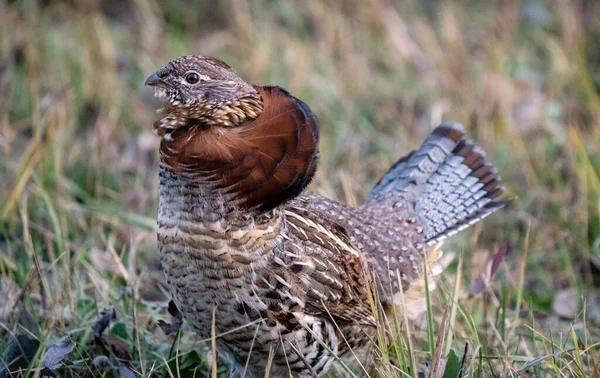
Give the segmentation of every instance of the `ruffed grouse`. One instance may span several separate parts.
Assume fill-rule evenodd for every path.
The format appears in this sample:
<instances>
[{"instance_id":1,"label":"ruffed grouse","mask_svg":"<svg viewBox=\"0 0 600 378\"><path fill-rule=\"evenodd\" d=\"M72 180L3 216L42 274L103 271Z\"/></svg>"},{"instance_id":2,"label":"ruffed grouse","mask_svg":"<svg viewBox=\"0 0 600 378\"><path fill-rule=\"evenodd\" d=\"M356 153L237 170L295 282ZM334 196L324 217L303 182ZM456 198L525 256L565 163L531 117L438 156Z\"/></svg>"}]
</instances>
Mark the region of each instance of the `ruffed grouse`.
<instances>
[{"instance_id":1,"label":"ruffed grouse","mask_svg":"<svg viewBox=\"0 0 600 378\"><path fill-rule=\"evenodd\" d=\"M399 304L411 319L424 309L423 265L437 260L439 242L501 208L505 202L492 201L503 192L497 172L485 159L482 150L464 138L464 130L459 124L443 124L437 127L420 148L399 160L375 186L365 203L356 208L348 207L305 190L317 168L318 121L307 105L280 87L250 85L240 78L226 63L212 57L184 56L173 60L147 79L145 84L155 87L155 96L164 103L160 119L154 123L154 132L162 138L160 146L160 199L158 219L158 242L162 263L173 299L185 318L202 338L210 338L214 321L217 350L231 362L231 376L259 377L270 365L270 376L317 376L327 371L335 357L376 341L377 322L369 298L377 298L382 309Z\"/></svg>"}]
</instances>

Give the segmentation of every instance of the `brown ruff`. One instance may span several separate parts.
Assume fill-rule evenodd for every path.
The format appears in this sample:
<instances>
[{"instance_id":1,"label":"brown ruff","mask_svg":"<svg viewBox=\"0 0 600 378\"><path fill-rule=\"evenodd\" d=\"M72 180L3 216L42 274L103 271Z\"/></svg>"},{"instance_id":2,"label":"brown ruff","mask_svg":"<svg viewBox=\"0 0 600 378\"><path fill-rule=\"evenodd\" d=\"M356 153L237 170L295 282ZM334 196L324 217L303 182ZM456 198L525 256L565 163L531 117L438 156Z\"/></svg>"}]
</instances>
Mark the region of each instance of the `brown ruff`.
<instances>
[{"instance_id":1,"label":"brown ruff","mask_svg":"<svg viewBox=\"0 0 600 378\"><path fill-rule=\"evenodd\" d=\"M263 111L258 117L234 127L209 126L202 123L194 123L187 127L183 127L173 131L170 140L163 139L160 147L161 161L166 168L179 175L206 180L231 193L240 201L239 207L247 209L256 207L262 210L270 209L298 195L308 184L312 178L317 166L317 148L318 140L317 121L308 106L279 87L260 87L255 87L263 100Z\"/></svg>"}]
</instances>

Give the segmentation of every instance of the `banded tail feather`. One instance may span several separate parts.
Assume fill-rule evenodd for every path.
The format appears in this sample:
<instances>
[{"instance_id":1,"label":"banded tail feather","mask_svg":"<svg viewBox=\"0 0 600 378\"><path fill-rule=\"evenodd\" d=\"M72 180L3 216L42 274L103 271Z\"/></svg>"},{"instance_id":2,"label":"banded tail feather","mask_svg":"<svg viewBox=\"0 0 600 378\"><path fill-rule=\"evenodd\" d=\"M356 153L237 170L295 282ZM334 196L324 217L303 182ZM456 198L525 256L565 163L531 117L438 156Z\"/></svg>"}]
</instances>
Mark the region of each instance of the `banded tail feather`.
<instances>
[{"instance_id":1,"label":"banded tail feather","mask_svg":"<svg viewBox=\"0 0 600 378\"><path fill-rule=\"evenodd\" d=\"M396 193L404 200L408 200L414 203L416 213L424 230L425 241L429 246L437 243L468 227L506 205L507 201L495 201L505 190L500 184L501 179L496 169L486 160L484 152L470 140L465 139L464 127L457 123L440 124L424 142L421 147L399 160L373 188L367 202L386 200L388 193Z\"/></svg>"}]
</instances>

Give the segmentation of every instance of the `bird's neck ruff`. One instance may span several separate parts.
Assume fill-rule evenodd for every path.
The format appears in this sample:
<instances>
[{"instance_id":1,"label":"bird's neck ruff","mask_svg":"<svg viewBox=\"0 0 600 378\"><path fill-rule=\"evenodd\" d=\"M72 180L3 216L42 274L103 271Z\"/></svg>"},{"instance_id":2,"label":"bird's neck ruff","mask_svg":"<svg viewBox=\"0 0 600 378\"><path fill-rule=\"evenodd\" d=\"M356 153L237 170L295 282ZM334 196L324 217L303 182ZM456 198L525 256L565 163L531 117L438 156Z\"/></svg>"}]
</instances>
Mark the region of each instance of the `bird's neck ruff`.
<instances>
[{"instance_id":1,"label":"bird's neck ruff","mask_svg":"<svg viewBox=\"0 0 600 378\"><path fill-rule=\"evenodd\" d=\"M232 102L226 103L216 103L205 100L198 101L193 107L176 104L167 103L167 105L157 111L162 117L158 120L154 122L153 131L156 135L168 140L172 138L172 132L178 129L201 124L207 126L234 127L251 120L256 119L263 110L263 101L260 95L257 91L253 91ZM157 91L163 90L158 87ZM158 93L157 97L161 98Z\"/></svg>"},{"instance_id":2,"label":"bird's neck ruff","mask_svg":"<svg viewBox=\"0 0 600 378\"><path fill-rule=\"evenodd\" d=\"M316 170L318 153L317 148L318 138L317 121L308 106L279 87L255 87L259 96L244 101L240 100L237 105L201 114L187 115L182 112L171 112L158 122L157 133L163 135L160 148L161 167L192 185L203 185L206 196L224 199L235 209L263 211L270 210L296 196L308 185Z\"/></svg>"}]
</instances>

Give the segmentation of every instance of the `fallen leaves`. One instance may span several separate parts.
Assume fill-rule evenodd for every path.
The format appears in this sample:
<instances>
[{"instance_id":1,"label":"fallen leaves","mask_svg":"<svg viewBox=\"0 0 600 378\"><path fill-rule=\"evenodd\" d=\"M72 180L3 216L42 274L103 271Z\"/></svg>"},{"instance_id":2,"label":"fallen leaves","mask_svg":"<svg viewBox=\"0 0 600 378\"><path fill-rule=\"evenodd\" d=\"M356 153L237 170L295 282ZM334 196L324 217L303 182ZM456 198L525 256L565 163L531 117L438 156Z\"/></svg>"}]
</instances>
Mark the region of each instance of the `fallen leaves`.
<instances>
[{"instance_id":1,"label":"fallen leaves","mask_svg":"<svg viewBox=\"0 0 600 378\"><path fill-rule=\"evenodd\" d=\"M472 298L481 294L485 292L485 291L489 286L492 278L499 268L501 263L506 255L508 250L507 246L505 245L499 248L492 259L488 264L486 268L474 281L471 287L469 294L469 298Z\"/></svg>"},{"instance_id":2,"label":"fallen leaves","mask_svg":"<svg viewBox=\"0 0 600 378\"><path fill-rule=\"evenodd\" d=\"M82 346L86 352L78 352L90 358L88 367L101 374L111 374L126 378L133 378L137 375L126 363L132 359L133 337L130 330L126 324L118 320L115 308L111 306L100 312L96 321L91 327L94 336L92 342ZM25 335L15 335L10 339L0 357L0 361L8 361L4 364L0 364L0 377L9 376L16 372L22 372L26 369L38 366L39 377L52 377L59 376L66 368L75 370L86 369L82 364L87 358L75 361L68 358L77 348L76 341L67 336L47 346L45 351L40 357L41 361L35 358L43 344L35 338ZM182 316L174 302L172 300L168 306L168 311L171 316L170 322L159 321L158 325L166 335L177 334L181 328L183 320ZM194 361L194 366L198 366L198 361Z\"/></svg>"},{"instance_id":3,"label":"fallen leaves","mask_svg":"<svg viewBox=\"0 0 600 378\"><path fill-rule=\"evenodd\" d=\"M173 301L171 300L168 305L168 313L172 315L170 324L160 319L158 323L159 326L166 335L174 334L178 332L181 328L183 320L182 315L177 307Z\"/></svg>"},{"instance_id":4,"label":"fallen leaves","mask_svg":"<svg viewBox=\"0 0 600 378\"><path fill-rule=\"evenodd\" d=\"M71 353L75 348L76 344L67 338L64 338L53 344L49 346L44 355L42 359L42 363L43 367L48 369L53 370L57 369L63 365L63 361L67 355Z\"/></svg>"},{"instance_id":5,"label":"fallen leaves","mask_svg":"<svg viewBox=\"0 0 600 378\"><path fill-rule=\"evenodd\" d=\"M105 335L104 332L109 326L111 322L117 320L116 312L112 306L101 312L98 321L92 326L95 342L104 349L118 358L128 360L132 359L129 345L124 341L127 337L127 331L124 325L120 324L115 325L116 329L112 332Z\"/></svg>"},{"instance_id":6,"label":"fallen leaves","mask_svg":"<svg viewBox=\"0 0 600 378\"><path fill-rule=\"evenodd\" d=\"M40 347L40 341L25 335L16 335L11 338L0 358L4 363L0 365L0 377L13 376L13 373L21 372L29 367L37 354ZM75 350L76 344L71 339L65 337L49 345L46 350L41 359L41 377L50 377L55 375L51 372L72 364L66 357Z\"/></svg>"},{"instance_id":7,"label":"fallen leaves","mask_svg":"<svg viewBox=\"0 0 600 378\"><path fill-rule=\"evenodd\" d=\"M106 309L105 309L100 313L100 317L96 323L92 327L92 329L96 338L100 338L104 331L109 325L112 320L116 320L116 312L112 306Z\"/></svg>"}]
</instances>

